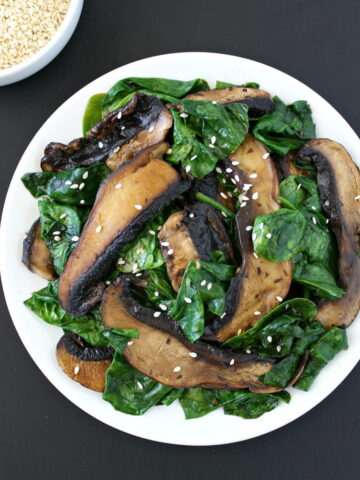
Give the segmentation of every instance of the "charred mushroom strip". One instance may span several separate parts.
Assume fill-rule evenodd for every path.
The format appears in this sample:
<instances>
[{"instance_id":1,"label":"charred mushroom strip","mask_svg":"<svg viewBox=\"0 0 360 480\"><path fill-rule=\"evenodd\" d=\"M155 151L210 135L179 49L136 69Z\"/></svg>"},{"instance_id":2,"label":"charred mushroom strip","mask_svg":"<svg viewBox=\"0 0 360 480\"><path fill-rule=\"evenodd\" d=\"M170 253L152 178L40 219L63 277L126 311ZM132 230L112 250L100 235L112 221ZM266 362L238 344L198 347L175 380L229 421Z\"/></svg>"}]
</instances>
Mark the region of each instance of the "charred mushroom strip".
<instances>
[{"instance_id":1,"label":"charred mushroom strip","mask_svg":"<svg viewBox=\"0 0 360 480\"><path fill-rule=\"evenodd\" d=\"M269 154L262 145L249 134L243 143L225 162L225 171L231 175L231 179L235 181L240 191L244 191L239 211L236 216L236 223L242 260L240 273L232 279L227 295L227 310L224 318L217 320L212 327L216 339L222 342L254 325L261 317L278 305L287 294L291 283L291 261L275 263L266 260L256 255L253 250L251 229L256 217L278 209L279 207L277 200L279 189L277 174ZM239 165L232 165L235 160Z\"/></svg>"},{"instance_id":2,"label":"charred mushroom strip","mask_svg":"<svg viewBox=\"0 0 360 480\"><path fill-rule=\"evenodd\" d=\"M104 160L111 170L115 170L120 164L129 160L135 153L148 146L163 141L172 124L172 117L165 108L160 100L154 97L137 93L125 106L110 113L89 131L87 137L78 138L66 145L61 143L50 143L45 149L44 156L41 161L41 168L46 171L59 171L78 166L87 166Z\"/></svg>"},{"instance_id":3,"label":"charred mushroom strip","mask_svg":"<svg viewBox=\"0 0 360 480\"><path fill-rule=\"evenodd\" d=\"M225 104L232 103L243 103L248 105L249 109L248 113L250 118L257 118L273 111L275 106L269 93L259 89L243 87L230 87L222 89L214 89L207 91L198 92L187 96L186 98L192 100L203 100L214 101Z\"/></svg>"},{"instance_id":4,"label":"charred mushroom strip","mask_svg":"<svg viewBox=\"0 0 360 480\"><path fill-rule=\"evenodd\" d=\"M86 346L81 338L77 335L73 333L66 333L61 338L57 345L56 354L58 363L64 372L72 379L78 382L85 387L99 392L103 392L105 387L105 380L106 372L111 363L114 351L111 347L105 347L99 348Z\"/></svg>"},{"instance_id":5,"label":"charred mushroom strip","mask_svg":"<svg viewBox=\"0 0 360 480\"><path fill-rule=\"evenodd\" d=\"M338 268L339 272L339 286L347 292L341 299L334 301L321 300L316 318L326 327L336 326L346 327L353 321L360 309L360 292L359 288L360 268L359 245L360 221L360 174L357 167L344 147L336 142L326 139L317 139L307 142L298 153L298 157L302 160L312 161L317 170L317 180L323 208L329 219L329 225L335 233L339 250Z\"/></svg>"},{"instance_id":6,"label":"charred mushroom strip","mask_svg":"<svg viewBox=\"0 0 360 480\"><path fill-rule=\"evenodd\" d=\"M184 337L177 324L169 317L162 313L159 317L154 317L154 311L139 304L132 298L130 290L131 278L123 276L117 279L114 284L107 288L104 294L101 308L102 318L106 327L113 328L137 328L140 336L124 349L124 355L130 364L139 371L163 384L172 386L176 388L186 388L196 386L207 388L217 388L236 389L247 388L255 392L259 390L269 392L278 390L263 384L258 380L259 376L269 371L272 365L270 361L260 360L254 355L235 354L231 352L217 348L202 342L191 343Z\"/></svg>"},{"instance_id":7,"label":"charred mushroom strip","mask_svg":"<svg viewBox=\"0 0 360 480\"><path fill-rule=\"evenodd\" d=\"M198 203L193 206L188 208L184 211L177 212L171 215L164 224L159 234L159 239L161 243L161 250L166 261L166 265L169 278L175 291L179 290L181 284L182 278L188 263L192 260L201 260L211 261L210 252L218 250L223 251L227 256L230 262L234 263L234 256L230 239L224 226L219 213L210 206L202 203Z\"/></svg>"},{"instance_id":8,"label":"charred mushroom strip","mask_svg":"<svg viewBox=\"0 0 360 480\"><path fill-rule=\"evenodd\" d=\"M278 174L280 182L281 181L291 175L295 175L304 176L310 173L310 171L303 169L297 168L294 162L297 155L295 151L290 151L287 155L283 156L278 156L280 155L275 154L275 159L273 155L274 163L276 167Z\"/></svg>"},{"instance_id":9,"label":"charred mushroom strip","mask_svg":"<svg viewBox=\"0 0 360 480\"><path fill-rule=\"evenodd\" d=\"M77 247L70 256L59 282L59 298L64 309L69 313L75 316L81 316L94 306L100 299L104 286L100 281L105 277L123 246L134 239L147 222L166 205L185 191L189 186L189 181L182 179L178 172L160 158L167 149L167 144L162 143L143 150L130 162L123 165L105 180L100 187L96 201L81 236Z\"/></svg>"},{"instance_id":10,"label":"charred mushroom strip","mask_svg":"<svg viewBox=\"0 0 360 480\"><path fill-rule=\"evenodd\" d=\"M191 188L186 195L187 198L190 203L196 203L196 194L201 193L211 198L220 203L229 209L233 211L234 209L235 202L231 195L228 194L223 187L218 181L217 177L214 171L200 179L193 178L193 184Z\"/></svg>"},{"instance_id":11,"label":"charred mushroom strip","mask_svg":"<svg viewBox=\"0 0 360 480\"><path fill-rule=\"evenodd\" d=\"M23 252L22 261L30 271L50 281L55 280L57 277L51 257L51 253L41 235L41 224L39 219L34 222L23 243Z\"/></svg>"}]
</instances>

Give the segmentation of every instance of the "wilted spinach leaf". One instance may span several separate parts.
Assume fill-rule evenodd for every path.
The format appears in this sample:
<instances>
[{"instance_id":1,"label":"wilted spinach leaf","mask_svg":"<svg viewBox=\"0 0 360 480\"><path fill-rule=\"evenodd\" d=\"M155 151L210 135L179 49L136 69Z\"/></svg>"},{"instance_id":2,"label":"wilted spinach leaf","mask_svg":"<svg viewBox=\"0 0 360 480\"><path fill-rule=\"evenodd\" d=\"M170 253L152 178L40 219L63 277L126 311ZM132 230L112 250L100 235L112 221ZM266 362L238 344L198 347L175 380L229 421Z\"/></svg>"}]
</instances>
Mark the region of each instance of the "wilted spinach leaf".
<instances>
[{"instance_id":1,"label":"wilted spinach leaf","mask_svg":"<svg viewBox=\"0 0 360 480\"><path fill-rule=\"evenodd\" d=\"M161 401L160 403L167 406L171 405L175 401L181 398L185 390L186 389L179 389L173 388Z\"/></svg>"},{"instance_id":2,"label":"wilted spinach leaf","mask_svg":"<svg viewBox=\"0 0 360 480\"><path fill-rule=\"evenodd\" d=\"M249 82L239 85L231 83L220 81L216 81L216 88L221 89L231 87L237 87L254 88L258 89L260 86L258 83L254 82Z\"/></svg>"},{"instance_id":3,"label":"wilted spinach leaf","mask_svg":"<svg viewBox=\"0 0 360 480\"><path fill-rule=\"evenodd\" d=\"M100 93L92 96L89 100L86 107L83 117L83 125L82 123L83 131L83 135L86 136L86 133L97 123L102 119L102 103L104 98L106 94L104 93Z\"/></svg>"},{"instance_id":4,"label":"wilted spinach leaf","mask_svg":"<svg viewBox=\"0 0 360 480\"><path fill-rule=\"evenodd\" d=\"M281 155L285 155L291 150L300 148L306 141L315 138L315 126L313 122L310 107L306 101L299 100L290 105L287 105L279 99L276 95L273 99L275 106L275 111L265 115L258 120L255 125L253 131L255 138L265 145L268 149Z\"/></svg>"},{"instance_id":5,"label":"wilted spinach leaf","mask_svg":"<svg viewBox=\"0 0 360 480\"><path fill-rule=\"evenodd\" d=\"M55 203L46 197L39 200L38 205L40 215L41 229L41 235L50 251L55 270L57 274L61 274L68 258L70 254L76 246L79 238L82 226L82 222L79 214L76 208Z\"/></svg>"},{"instance_id":6,"label":"wilted spinach leaf","mask_svg":"<svg viewBox=\"0 0 360 480\"><path fill-rule=\"evenodd\" d=\"M98 163L88 167L77 167L66 170L62 172L38 172L25 174L22 178L23 183L33 196L37 198L43 195L47 195L55 201L65 205L82 206L80 205L92 206L94 202L100 183L109 175L110 171L104 163Z\"/></svg>"}]
</instances>

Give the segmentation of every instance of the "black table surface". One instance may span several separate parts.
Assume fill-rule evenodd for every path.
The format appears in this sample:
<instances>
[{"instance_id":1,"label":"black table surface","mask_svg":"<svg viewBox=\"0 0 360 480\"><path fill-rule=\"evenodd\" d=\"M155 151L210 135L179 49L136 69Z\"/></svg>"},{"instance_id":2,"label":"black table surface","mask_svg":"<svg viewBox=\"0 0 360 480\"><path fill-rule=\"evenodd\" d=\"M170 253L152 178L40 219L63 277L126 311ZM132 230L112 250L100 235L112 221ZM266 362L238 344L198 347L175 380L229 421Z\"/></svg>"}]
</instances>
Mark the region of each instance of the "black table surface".
<instances>
[{"instance_id":1,"label":"black table surface","mask_svg":"<svg viewBox=\"0 0 360 480\"><path fill-rule=\"evenodd\" d=\"M37 74L19 83L0 88L0 128L1 150L0 200L3 204L10 179L24 150L38 129L53 111L75 92L89 82L114 68L139 59L159 54L183 51L211 51L242 56L268 64L292 75L311 87L331 103L359 134L360 124L358 92L360 72L359 40L360 6L358 0L248 0L121 2L117 0L86 0L77 30L67 46L53 62ZM120 478L124 480L181 480L227 478L269 480L280 478L330 480L359 478L360 456L358 452L360 439L359 412L360 372L359 365L328 398L303 417L272 433L245 442L215 447L186 447L166 445L137 438L111 428L92 418L71 403L54 388L35 365L23 346L12 324L4 299L1 294L0 351L1 378L0 387L0 478L4 480L43 479L47 480Z\"/></svg>"}]
</instances>

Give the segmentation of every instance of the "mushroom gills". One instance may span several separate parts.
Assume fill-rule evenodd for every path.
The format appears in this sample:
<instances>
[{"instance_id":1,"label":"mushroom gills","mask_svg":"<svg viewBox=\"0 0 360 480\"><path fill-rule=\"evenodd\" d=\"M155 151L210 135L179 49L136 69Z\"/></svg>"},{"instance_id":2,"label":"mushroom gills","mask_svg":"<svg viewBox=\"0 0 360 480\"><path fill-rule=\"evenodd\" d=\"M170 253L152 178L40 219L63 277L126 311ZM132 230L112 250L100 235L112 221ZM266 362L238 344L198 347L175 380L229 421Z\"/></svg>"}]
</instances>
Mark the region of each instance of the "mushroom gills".
<instances>
[{"instance_id":1,"label":"mushroom gills","mask_svg":"<svg viewBox=\"0 0 360 480\"><path fill-rule=\"evenodd\" d=\"M135 239L146 223L162 209L189 188L190 182L182 177L171 165L160 158L169 146L165 143L160 143L143 150L130 161L122 165L101 184L95 203L82 233L77 247L71 254L59 281L59 299L65 311L74 316L82 316L99 302L104 288L103 280L109 272L121 249L125 244Z\"/></svg>"},{"instance_id":2,"label":"mushroom gills","mask_svg":"<svg viewBox=\"0 0 360 480\"><path fill-rule=\"evenodd\" d=\"M315 319L319 321L327 328L334 326L347 327L354 320L360 309L360 292L359 288L360 270L359 244L360 222L360 175L359 170L344 147L337 142L327 139L316 139L308 142L299 150L298 157L305 162L312 162L317 170L317 181L323 209L329 220L329 225L335 233L339 251L338 267L339 277L339 285L346 293L343 297L335 301L321 300L318 304L318 312Z\"/></svg>"},{"instance_id":3,"label":"mushroom gills","mask_svg":"<svg viewBox=\"0 0 360 480\"><path fill-rule=\"evenodd\" d=\"M121 164L127 162L140 150L164 140L165 136L172 125L172 117L160 100L155 97L140 93L136 93L126 105L110 113L90 130L86 136L73 140L67 145L55 142L51 143L45 148L44 155L41 161L41 166L44 171L59 171L78 166L88 166L103 160L112 171L116 170Z\"/></svg>"},{"instance_id":4,"label":"mushroom gills","mask_svg":"<svg viewBox=\"0 0 360 480\"><path fill-rule=\"evenodd\" d=\"M248 388L254 392L260 391L264 393L277 392L278 388L265 385L257 378L270 370L273 364L271 360L261 360L254 355L244 355L225 350L200 341L192 343L185 338L176 322L162 312L159 317L154 317L154 310L144 307L135 301L131 295L130 288L133 278L124 275L115 280L104 292L101 308L101 315L106 328L137 328L140 337L133 340L132 345L127 345L123 353L128 362L141 373L163 384L178 388L186 388L198 386L205 388L237 389Z\"/></svg>"},{"instance_id":5,"label":"mushroom gills","mask_svg":"<svg viewBox=\"0 0 360 480\"><path fill-rule=\"evenodd\" d=\"M57 277L51 257L51 253L41 235L41 226L40 219L37 219L32 225L23 242L23 250L22 261L29 270L49 281L54 281Z\"/></svg>"},{"instance_id":6,"label":"mushroom gills","mask_svg":"<svg viewBox=\"0 0 360 480\"><path fill-rule=\"evenodd\" d=\"M85 342L77 335L71 332L63 334L57 345L56 352L57 361L59 365L66 374L72 379L78 382L85 387L98 392L103 392L105 388L105 384L106 372L110 365L113 357L114 351L111 347L94 347L86 346Z\"/></svg>"}]
</instances>

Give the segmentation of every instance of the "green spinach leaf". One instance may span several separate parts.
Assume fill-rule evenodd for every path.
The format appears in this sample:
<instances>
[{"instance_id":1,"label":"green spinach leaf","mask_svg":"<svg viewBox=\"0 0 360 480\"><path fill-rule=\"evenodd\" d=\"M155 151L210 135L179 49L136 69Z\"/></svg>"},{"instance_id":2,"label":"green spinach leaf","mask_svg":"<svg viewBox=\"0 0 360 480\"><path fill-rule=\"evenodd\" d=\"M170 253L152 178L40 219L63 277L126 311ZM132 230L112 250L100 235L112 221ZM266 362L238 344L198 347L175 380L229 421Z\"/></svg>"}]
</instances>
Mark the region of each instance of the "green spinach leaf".
<instances>
[{"instance_id":1,"label":"green spinach leaf","mask_svg":"<svg viewBox=\"0 0 360 480\"><path fill-rule=\"evenodd\" d=\"M83 125L82 123L83 131L83 135L86 136L87 132L97 123L102 119L102 104L103 100L106 95L105 93L100 93L92 96L89 100L86 107L83 117Z\"/></svg>"},{"instance_id":2,"label":"green spinach leaf","mask_svg":"<svg viewBox=\"0 0 360 480\"><path fill-rule=\"evenodd\" d=\"M216 87L217 89L221 89L231 87L237 87L254 88L258 89L260 86L258 83L254 82L249 82L239 85L231 83L220 81L216 81Z\"/></svg>"}]
</instances>

